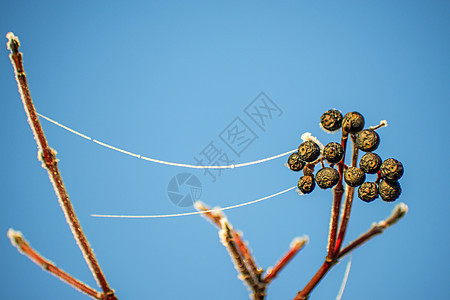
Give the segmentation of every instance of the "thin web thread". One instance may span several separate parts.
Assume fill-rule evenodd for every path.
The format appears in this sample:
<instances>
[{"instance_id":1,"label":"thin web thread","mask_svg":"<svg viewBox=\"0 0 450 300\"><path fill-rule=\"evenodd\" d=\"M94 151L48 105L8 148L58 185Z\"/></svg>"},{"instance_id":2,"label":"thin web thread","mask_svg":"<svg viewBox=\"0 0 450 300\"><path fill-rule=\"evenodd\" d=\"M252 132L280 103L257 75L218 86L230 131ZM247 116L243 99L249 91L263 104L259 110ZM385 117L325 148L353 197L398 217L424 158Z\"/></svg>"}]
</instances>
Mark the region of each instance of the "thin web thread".
<instances>
[{"instance_id":1,"label":"thin web thread","mask_svg":"<svg viewBox=\"0 0 450 300\"><path fill-rule=\"evenodd\" d=\"M336 300L341 300L346 286L350 270L351 267L352 257L351 255L347 264L345 274L338 294Z\"/></svg>"},{"instance_id":2,"label":"thin web thread","mask_svg":"<svg viewBox=\"0 0 450 300\"><path fill-rule=\"evenodd\" d=\"M269 199L288 192L296 188L296 186L289 188L274 194L255 200L235 205L222 208L215 208L210 210L204 211L200 211L184 213L173 214L155 215L117 215L95 214L91 214L92 217L113 218L137 218L141 219L146 218L161 218L178 217L185 216L202 214L210 212L218 211L222 211L232 209L249 205Z\"/></svg>"},{"instance_id":3,"label":"thin web thread","mask_svg":"<svg viewBox=\"0 0 450 300\"><path fill-rule=\"evenodd\" d=\"M92 138L86 135L68 127L52 119L41 114L37 113L40 117L70 132L83 138L91 141L99 145L121 153L141 159L152 162L167 165L181 167L196 169L231 169L241 167L248 166L261 163L282 157L297 151L296 149L282 153L277 155L262 159L254 161L244 163L227 165L221 166L222 165L210 166L194 165L165 161L147 157L124 150L113 146Z\"/></svg>"}]
</instances>

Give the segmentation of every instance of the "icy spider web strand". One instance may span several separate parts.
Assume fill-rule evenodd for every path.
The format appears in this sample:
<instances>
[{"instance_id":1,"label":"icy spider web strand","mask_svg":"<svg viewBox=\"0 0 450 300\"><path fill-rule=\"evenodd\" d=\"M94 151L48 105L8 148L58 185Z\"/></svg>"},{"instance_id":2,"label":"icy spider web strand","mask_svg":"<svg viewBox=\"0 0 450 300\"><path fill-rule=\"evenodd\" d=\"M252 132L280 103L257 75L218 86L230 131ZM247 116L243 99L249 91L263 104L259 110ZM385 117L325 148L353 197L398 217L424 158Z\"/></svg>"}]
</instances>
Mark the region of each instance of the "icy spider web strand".
<instances>
[{"instance_id":1,"label":"icy spider web strand","mask_svg":"<svg viewBox=\"0 0 450 300\"><path fill-rule=\"evenodd\" d=\"M50 118L38 113L38 115L49 122L85 139L89 140L97 144L115 151L131 156L148 161L161 164L173 166L189 168L196 169L231 169L235 168L248 166L261 163L282 157L297 151L296 149L266 158L254 161L244 163L227 165L221 166L220 165L214 166L207 166L195 165L180 163L165 161L147 157L124 150L102 142L77 131L66 126Z\"/></svg>"},{"instance_id":2,"label":"icy spider web strand","mask_svg":"<svg viewBox=\"0 0 450 300\"><path fill-rule=\"evenodd\" d=\"M348 278L350 271L352 259L352 256L350 255L349 261L348 261L345 272L343 280L338 294L336 300L341 300L347 283Z\"/></svg>"},{"instance_id":3,"label":"icy spider web strand","mask_svg":"<svg viewBox=\"0 0 450 300\"><path fill-rule=\"evenodd\" d=\"M245 206L257 203L277 196L288 192L296 188L296 186L289 188L274 194L261 198L251 201L235 205L222 208L214 208L209 210L192 212L184 213L171 214L155 215L118 215L96 214L91 214L92 217L113 218L134 218L138 219L151 218L160 218L179 217L184 216L204 214L210 212L214 212L227 210Z\"/></svg>"}]
</instances>

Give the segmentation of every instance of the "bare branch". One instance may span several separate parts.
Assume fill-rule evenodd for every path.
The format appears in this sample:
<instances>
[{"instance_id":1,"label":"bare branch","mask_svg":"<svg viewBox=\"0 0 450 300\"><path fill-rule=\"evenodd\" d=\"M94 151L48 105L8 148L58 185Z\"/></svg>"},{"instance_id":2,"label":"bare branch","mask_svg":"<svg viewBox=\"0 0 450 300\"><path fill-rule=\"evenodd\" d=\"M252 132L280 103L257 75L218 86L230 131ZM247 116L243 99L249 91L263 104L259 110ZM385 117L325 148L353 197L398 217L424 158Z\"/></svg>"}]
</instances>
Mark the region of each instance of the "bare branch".
<instances>
[{"instance_id":1,"label":"bare branch","mask_svg":"<svg viewBox=\"0 0 450 300\"><path fill-rule=\"evenodd\" d=\"M57 165L56 152L49 146L34 106L29 89L26 75L23 68L22 54L19 50L20 44L18 38L11 32L7 34L8 41L7 45L9 50L11 51L10 58L13 65L21 97L27 116L28 121L32 130L39 149L39 157L47 171L67 221L75 238L92 273L97 282L102 289L105 295L108 295L108 299L115 299L114 293L110 288L85 235L82 229L67 192Z\"/></svg>"},{"instance_id":2,"label":"bare branch","mask_svg":"<svg viewBox=\"0 0 450 300\"><path fill-rule=\"evenodd\" d=\"M233 238L242 256L248 265L253 274L258 278L259 278L263 271L262 269L257 266L256 261L252 255L250 250L246 242L242 240L241 234L240 234L231 227ZM202 217L203 216L213 224L221 228L221 221L226 218L222 211L218 210L217 211L213 210L201 201L196 201L193 206L199 211L203 211Z\"/></svg>"},{"instance_id":3,"label":"bare branch","mask_svg":"<svg viewBox=\"0 0 450 300\"><path fill-rule=\"evenodd\" d=\"M273 268L269 268L263 280L266 284L270 283L278 274L294 257L300 250L304 248L308 242L309 239L307 235L302 237L298 237L293 240L290 246L290 248L288 252L277 262Z\"/></svg>"},{"instance_id":4,"label":"bare branch","mask_svg":"<svg viewBox=\"0 0 450 300\"><path fill-rule=\"evenodd\" d=\"M42 256L28 244L28 243L23 237L21 232L14 230L10 228L7 234L11 242L18 250L22 254L26 256L36 264L42 267L42 268L61 280L70 285L76 289L88 295L93 298L98 299L102 299L102 294L67 273L59 268L54 264Z\"/></svg>"},{"instance_id":5,"label":"bare branch","mask_svg":"<svg viewBox=\"0 0 450 300\"><path fill-rule=\"evenodd\" d=\"M333 199L332 211L330 221L330 226L328 239L327 250L327 255L326 260L331 262L333 258L336 241L336 238L340 213L340 209L344 190L343 189L343 174L345 162L346 144L347 146L348 135L343 133L341 140L341 144L343 148L344 154L342 160L338 164L338 169L340 176L339 181L333 191L334 196Z\"/></svg>"},{"instance_id":6,"label":"bare branch","mask_svg":"<svg viewBox=\"0 0 450 300\"><path fill-rule=\"evenodd\" d=\"M239 278L245 282L251 289L254 293L254 299L264 299L265 291L265 285L261 284L257 277L249 269L242 254L241 253L235 241L233 234L233 230L225 218L221 222L222 228L219 233L222 242L227 249L234 263L236 268L240 274Z\"/></svg>"},{"instance_id":7,"label":"bare branch","mask_svg":"<svg viewBox=\"0 0 450 300\"><path fill-rule=\"evenodd\" d=\"M350 216L354 195L355 188L348 185L346 187L346 199L345 199L343 212L340 224L337 240L334 251L334 257L336 256L340 249L344 239L348 224ZM355 143L355 135L351 133L352 143L352 149L353 149L352 153L351 166L356 168L358 156L358 149Z\"/></svg>"},{"instance_id":8,"label":"bare branch","mask_svg":"<svg viewBox=\"0 0 450 300\"><path fill-rule=\"evenodd\" d=\"M408 210L408 206L403 203L399 203L394 209L391 215L386 219L378 223L374 223L370 229L348 245L341 250L337 258L341 258L343 257L356 248L360 246L375 236L384 232L384 230L396 223L403 217L405 216Z\"/></svg>"}]
</instances>

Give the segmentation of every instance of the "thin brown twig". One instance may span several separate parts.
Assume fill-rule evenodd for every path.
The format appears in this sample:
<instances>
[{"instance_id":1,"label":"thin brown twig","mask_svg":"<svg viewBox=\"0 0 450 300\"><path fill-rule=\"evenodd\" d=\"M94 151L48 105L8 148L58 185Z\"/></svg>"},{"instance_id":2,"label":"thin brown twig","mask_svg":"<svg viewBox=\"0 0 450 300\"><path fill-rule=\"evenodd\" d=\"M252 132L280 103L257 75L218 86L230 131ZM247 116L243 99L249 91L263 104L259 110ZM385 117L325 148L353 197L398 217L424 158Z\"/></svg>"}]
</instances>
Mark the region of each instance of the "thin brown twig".
<instances>
[{"instance_id":1,"label":"thin brown twig","mask_svg":"<svg viewBox=\"0 0 450 300\"><path fill-rule=\"evenodd\" d=\"M259 279L263 271L260 267L257 266L255 258L251 255L251 251L247 245L242 239L241 234L238 233L234 228L230 227L231 232L234 240L243 258L249 267L250 270L255 277ZM196 201L194 205L197 210L205 212L202 215L212 223L220 228L221 228L221 221L226 218L221 211L211 211L211 208L207 206L207 205L200 201Z\"/></svg>"},{"instance_id":2,"label":"thin brown twig","mask_svg":"<svg viewBox=\"0 0 450 300\"><path fill-rule=\"evenodd\" d=\"M336 262L334 253L339 223L339 219L342 199L344 190L343 187L343 175L345 163L346 149L348 137L348 133L342 131L341 143L343 150L343 158L338 164L338 171L340 175L340 178L336 186L333 191L333 202L330 220L330 225L327 248L327 255L324 262L319 269L302 290L298 292L294 300L303 300L308 299L311 292Z\"/></svg>"},{"instance_id":3,"label":"thin brown twig","mask_svg":"<svg viewBox=\"0 0 450 300\"><path fill-rule=\"evenodd\" d=\"M343 174L345 161L346 145L347 145L348 135L343 133L341 140L341 144L343 148L343 152L344 154L342 160L338 164L338 169L340 176L339 181L333 191L334 196L333 199L332 211L330 219L330 226L328 239L327 250L327 255L326 260L330 262L332 261L334 255L334 251L336 242L336 238L338 227L341 203L344 190L343 189Z\"/></svg>"},{"instance_id":4,"label":"thin brown twig","mask_svg":"<svg viewBox=\"0 0 450 300\"><path fill-rule=\"evenodd\" d=\"M197 211L201 211L203 212L202 216L208 220L214 225L215 225L219 228L221 228L221 221L224 217L224 216L219 210L215 211L202 202L200 201L195 201L194 206Z\"/></svg>"},{"instance_id":5,"label":"thin brown twig","mask_svg":"<svg viewBox=\"0 0 450 300\"><path fill-rule=\"evenodd\" d=\"M371 228L365 233L345 247L344 247L332 262L325 261L317 272L313 277L308 283L302 291L298 292L294 300L304 300L308 299L311 292L314 288L333 266L333 265L337 263L339 259L343 257L358 247L362 245L373 237L379 234L383 233L383 231L397 222L407 213L408 209L407 205L403 203L399 203L394 209L391 215L386 219L377 223L373 224Z\"/></svg>"},{"instance_id":6,"label":"thin brown twig","mask_svg":"<svg viewBox=\"0 0 450 300\"><path fill-rule=\"evenodd\" d=\"M356 248L360 246L375 236L384 232L384 230L391 226L400 220L406 214L408 210L408 206L403 203L399 203L394 209L389 217L386 219L377 223L374 223L370 229L348 245L341 250L337 257L339 259L343 257Z\"/></svg>"},{"instance_id":7,"label":"thin brown twig","mask_svg":"<svg viewBox=\"0 0 450 300\"><path fill-rule=\"evenodd\" d=\"M261 283L257 277L256 278L249 269L237 245L232 233L233 229L231 227L228 223L226 219L221 220L222 228L220 233L221 239L224 244L228 250L235 264L236 268L240 274L240 278L251 288L253 292L253 296L254 300L261 300L265 298L265 293L266 285Z\"/></svg>"},{"instance_id":8,"label":"thin brown twig","mask_svg":"<svg viewBox=\"0 0 450 300\"><path fill-rule=\"evenodd\" d=\"M22 54L19 50L20 43L17 37L12 33L7 34L8 41L7 45L9 50L11 51L10 58L13 65L21 97L28 119L31 128L37 143L40 155L39 156L43 163L43 167L46 168L55 191L67 221L75 238L94 277L108 299L116 299L114 293L110 288L85 235L74 210L65 187L59 170L57 165L56 152L49 146L34 106L29 89L25 72L23 67Z\"/></svg>"},{"instance_id":9,"label":"thin brown twig","mask_svg":"<svg viewBox=\"0 0 450 300\"><path fill-rule=\"evenodd\" d=\"M308 241L308 236L298 238L294 239L290 246L290 248L286 254L277 262L273 268L268 270L262 281L268 284L275 278L278 274L294 257L299 251L305 247Z\"/></svg>"},{"instance_id":10,"label":"thin brown twig","mask_svg":"<svg viewBox=\"0 0 450 300\"><path fill-rule=\"evenodd\" d=\"M57 267L57 266L34 250L23 237L21 233L12 229L8 229L8 237L10 238L11 242L19 251L21 253L26 256L36 264L40 266L47 271L56 277L80 291L95 299L102 299L102 294L84 283L75 278L66 272Z\"/></svg>"},{"instance_id":11,"label":"thin brown twig","mask_svg":"<svg viewBox=\"0 0 450 300\"><path fill-rule=\"evenodd\" d=\"M345 199L343 212L340 224L339 230L335 247L334 252L334 258L339 252L344 239L348 224L351 212L352 205L354 197L355 188L348 185L346 187L346 199ZM356 168L358 156L358 149L355 142L355 135L351 133L352 143L352 149L353 149L352 153L351 166Z\"/></svg>"},{"instance_id":12,"label":"thin brown twig","mask_svg":"<svg viewBox=\"0 0 450 300\"><path fill-rule=\"evenodd\" d=\"M232 232L233 238L242 256L249 267L253 275L260 280L263 269L257 266L255 258L251 255L251 252L249 248L246 243L242 240L242 238L241 234L236 231L232 228Z\"/></svg>"}]
</instances>

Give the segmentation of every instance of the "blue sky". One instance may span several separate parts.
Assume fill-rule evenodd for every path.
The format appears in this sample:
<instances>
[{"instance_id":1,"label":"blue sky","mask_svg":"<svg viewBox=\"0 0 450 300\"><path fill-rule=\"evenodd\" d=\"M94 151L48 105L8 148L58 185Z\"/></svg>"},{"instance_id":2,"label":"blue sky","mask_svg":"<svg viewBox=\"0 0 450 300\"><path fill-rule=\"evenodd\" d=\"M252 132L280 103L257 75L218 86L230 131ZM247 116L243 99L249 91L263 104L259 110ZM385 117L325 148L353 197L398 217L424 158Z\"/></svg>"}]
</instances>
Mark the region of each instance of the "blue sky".
<instances>
[{"instance_id":1,"label":"blue sky","mask_svg":"<svg viewBox=\"0 0 450 300\"><path fill-rule=\"evenodd\" d=\"M32 96L39 112L100 141L152 158L194 164L206 147L212 143L236 163L260 159L297 148L302 133L309 131L325 144L340 139L319 129L319 116L329 108L363 113L368 127L387 119L389 126L380 130L381 144L377 152L383 158L395 157L404 163L405 173L401 181L403 191L399 200L410 207L406 218L355 252L344 299L448 299L450 295L447 254L450 250L446 158L449 143L447 123L450 97L450 3L446 1L346 1L342 2L270 1L127 1L63 1L2 1L1 34L13 31L20 38ZM214 172L215 179L202 171L155 164L116 152L76 136L44 120L42 124L51 146L57 150L61 171L77 213L107 277L121 299L248 299L247 289L240 282L225 249L219 242L216 229L199 216L139 220L94 218L90 214L166 214L191 212L194 208L176 206L168 199L167 186L175 175L188 171L199 179L202 186L201 201L214 206L229 206L260 198L296 185L299 175L284 167L286 157L250 167ZM33 247L56 264L93 287L95 283L73 239L44 170L36 158L36 146L27 123L5 45L0 56L0 94L2 155L0 229L0 299L88 299L45 272L15 250L5 236L9 227L20 230ZM294 191L257 204L226 212L232 225L243 231L259 264L267 269L286 251L293 237L309 234L310 242L269 287L267 299L292 299L319 267L325 255L332 192L317 189L310 195L301 197ZM368 205L356 198L346 238L347 243L369 228L372 222L387 218L395 204L376 201ZM255 133L247 148L233 151L220 136L237 118ZM311 299L335 299L347 265L345 260L334 268L315 290ZM245 111L262 91L280 110L261 128Z\"/></svg>"}]
</instances>

